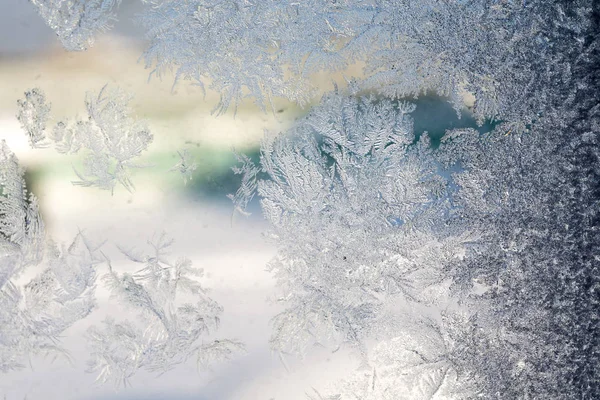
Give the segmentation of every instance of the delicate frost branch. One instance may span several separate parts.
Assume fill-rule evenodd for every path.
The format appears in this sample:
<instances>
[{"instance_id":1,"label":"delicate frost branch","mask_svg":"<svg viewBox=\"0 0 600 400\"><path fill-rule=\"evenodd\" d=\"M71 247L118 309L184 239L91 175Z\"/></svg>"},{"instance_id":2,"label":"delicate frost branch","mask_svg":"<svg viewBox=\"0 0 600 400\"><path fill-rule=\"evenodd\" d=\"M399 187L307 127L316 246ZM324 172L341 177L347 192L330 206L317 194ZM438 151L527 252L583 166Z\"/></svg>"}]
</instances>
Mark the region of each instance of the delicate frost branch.
<instances>
[{"instance_id":1,"label":"delicate frost branch","mask_svg":"<svg viewBox=\"0 0 600 400\"><path fill-rule=\"evenodd\" d=\"M50 104L48 103L44 94L40 89L35 88L30 91L25 92L25 100L18 100L19 111L17 118L28 135L30 144L32 148L43 148L49 145L46 139L45 132L48 121L51 108Z\"/></svg>"},{"instance_id":2,"label":"delicate frost branch","mask_svg":"<svg viewBox=\"0 0 600 400\"><path fill-rule=\"evenodd\" d=\"M176 165L172 167L169 171L179 172L183 179L185 185L187 184L188 180L192 180L194 172L198 166L191 157L191 156L187 148L182 151L176 151L180 158L180 161Z\"/></svg>"},{"instance_id":3,"label":"delicate frost branch","mask_svg":"<svg viewBox=\"0 0 600 400\"><path fill-rule=\"evenodd\" d=\"M114 9L120 4L120 0L29 0L36 8L39 14L50 28L55 32L65 49L69 51L80 51L85 50L93 45L94 41L94 36L99 32L105 31L109 28L111 23L115 19Z\"/></svg>"},{"instance_id":4,"label":"delicate frost branch","mask_svg":"<svg viewBox=\"0 0 600 400\"><path fill-rule=\"evenodd\" d=\"M232 167L233 172L236 174L242 175L242 181L238 189L235 194L229 194L228 197L234 204L234 210L239 212L243 215L247 216L251 215L245 210L257 191L257 176L260 171L248 156L236 152L235 155L238 162L242 164L240 167Z\"/></svg>"},{"instance_id":5,"label":"delicate frost branch","mask_svg":"<svg viewBox=\"0 0 600 400\"><path fill-rule=\"evenodd\" d=\"M69 247L59 247L45 237L44 226L40 216L36 197L27 192L23 178L23 173L15 157L3 141L0 157L0 363L0 371L4 372L24 366L21 361L31 355L40 354L68 355L59 345L59 336L70 326L90 313L95 304L93 294L95 278L95 267L99 262L97 251L98 246L92 245L80 232ZM42 264L45 268L25 284L20 284L18 279L25 268Z\"/></svg>"},{"instance_id":6,"label":"delicate frost branch","mask_svg":"<svg viewBox=\"0 0 600 400\"><path fill-rule=\"evenodd\" d=\"M105 320L102 328L94 326L89 329L88 337L93 357L89 362L89 372L99 373L97 380L104 383L112 379L116 385L125 384L141 368L151 371L164 372L194 356L199 367L228 358L243 348L242 343L232 340L207 340L203 338L218 328L222 307L212 300L194 277L202 277L202 270L193 268L190 259L179 259L173 264L164 259L173 241L166 238L164 233L148 242L153 251L149 255L141 256L132 251L121 250L133 262L144 264L143 268L130 275L126 273L120 274L113 269L109 260L109 273L102 278L114 297L137 312L141 325L129 321L117 322L110 318ZM195 302L185 302L186 298Z\"/></svg>"},{"instance_id":7,"label":"delicate frost branch","mask_svg":"<svg viewBox=\"0 0 600 400\"><path fill-rule=\"evenodd\" d=\"M87 187L93 186L113 191L116 184L120 183L129 191L135 189L130 177L130 168L141 167L135 161L154 139L144 122L133 119L130 115L132 112L128 104L131 98L118 88L109 89L105 85L98 94L87 93L85 102L88 115L88 120L66 121L58 121L49 135L49 139L54 142L57 151L66 154L74 154L85 148L84 167L82 171L75 170L79 180L72 183ZM28 134L33 147L40 147L46 143L44 132L50 106L41 90L35 89L26 93L26 99L18 102L20 109L18 117Z\"/></svg>"}]
</instances>

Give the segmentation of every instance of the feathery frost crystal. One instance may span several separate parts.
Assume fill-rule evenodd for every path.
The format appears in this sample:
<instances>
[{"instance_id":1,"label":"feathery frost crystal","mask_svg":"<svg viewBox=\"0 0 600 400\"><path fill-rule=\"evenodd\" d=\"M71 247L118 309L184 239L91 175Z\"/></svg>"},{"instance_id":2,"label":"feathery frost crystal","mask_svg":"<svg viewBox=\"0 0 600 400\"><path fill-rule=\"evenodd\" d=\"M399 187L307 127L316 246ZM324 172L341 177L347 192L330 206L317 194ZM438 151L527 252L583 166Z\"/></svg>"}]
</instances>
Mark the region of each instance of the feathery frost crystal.
<instances>
[{"instance_id":1,"label":"feathery frost crystal","mask_svg":"<svg viewBox=\"0 0 600 400\"><path fill-rule=\"evenodd\" d=\"M116 19L114 10L120 2L120 0L29 0L35 7L48 26L55 32L65 49L72 51L80 51L85 50L94 44L94 35L109 28L112 21Z\"/></svg>"},{"instance_id":2,"label":"feathery frost crystal","mask_svg":"<svg viewBox=\"0 0 600 400\"><path fill-rule=\"evenodd\" d=\"M113 380L117 385L124 384L141 368L151 371L164 372L193 357L200 367L216 361L226 359L243 347L240 342L225 339L211 340L204 337L218 328L222 307L209 297L206 291L194 277L202 277L202 270L193 267L189 259L181 258L171 264L165 257L172 242L164 233L147 242L151 248L150 254L144 256L133 251L121 250L129 260L145 266L132 274L119 274L112 267L109 260L109 273L102 278L114 297L137 313L139 323L127 320L117 322L110 317L105 320L102 327L92 326L87 333L92 350L93 359L89 361L89 372L98 373L98 380L102 382Z\"/></svg>"},{"instance_id":3,"label":"feathery frost crystal","mask_svg":"<svg viewBox=\"0 0 600 400\"><path fill-rule=\"evenodd\" d=\"M106 85L98 94L87 93L85 104L88 114L88 120L66 121L58 121L47 137L53 142L57 151L64 154L74 154L84 149L83 171L74 170L79 179L72 184L88 187L93 186L113 191L116 184L120 183L129 191L135 189L128 170L143 166L135 163L135 159L145 151L154 138L144 122L133 119L128 104L131 98L117 88L109 90ZM43 147L47 145L46 130L50 106L41 90L35 89L25 93L26 99L17 101L20 109L18 119L29 136L32 147Z\"/></svg>"},{"instance_id":4,"label":"feathery frost crystal","mask_svg":"<svg viewBox=\"0 0 600 400\"><path fill-rule=\"evenodd\" d=\"M445 223L454 213L450 200L452 190L448 178L440 173L427 134L415 139L410 116L414 105L364 97L360 98L330 95L289 133L273 138L266 138L261 148L261 172L246 159L241 159L244 166L236 171L245 174L243 185L233 198L236 208L243 208L254 186L261 198L263 213L273 228L272 235L279 247L279 255L269 264L283 290L281 300L287 306L286 311L275 317L272 344L277 350L302 354L308 345L319 344L335 348L345 342L361 346L374 328L381 329L389 319L389 305L407 303L433 304L443 295L446 284L442 267L462 253L462 243L470 237L468 230L452 231Z\"/></svg>"},{"instance_id":5,"label":"feathery frost crystal","mask_svg":"<svg viewBox=\"0 0 600 400\"><path fill-rule=\"evenodd\" d=\"M231 197L236 210L243 213L257 194L279 252L269 266L277 279L283 311L273 319L272 347L281 353L304 354L314 344L336 349L347 343L359 351L362 369L331 391L330 399L600 399L600 168L600 108L597 103L600 51L597 2L590 0L226 0L149 0L139 19L149 43L142 57L157 76L173 67L177 77L217 91L221 97L214 111L222 113L249 97L265 109L279 96L305 106L316 95L309 78L316 72L343 71L356 62L364 65L362 76L351 82L349 94L330 93L286 134L264 139L259 166L246 156L238 154L241 188ZM144 258L129 254L129 258L147 266L132 276L111 271L106 278L117 295L138 310L148 329L144 331L133 323L107 320L104 327L90 330L95 359L90 366L105 380L125 381L140 368L163 370L192 356L202 359L231 352L237 342L201 342L201 336L214 327L221 309L181 273L194 273L186 261L169 265L160 258L169 241L152 241L154 254ZM147 130L129 117L124 95L116 93L87 97L89 121L59 124L46 136L49 107L40 91L32 90L20 104L19 118L33 148L55 143L58 151L69 153L85 147L88 152L79 184L113 189L117 182L131 190L128 168L152 140ZM42 259L41 226L35 200L26 196L18 166L5 148L3 163L2 231L4 240L1 282L7 322L29 321L9 313L22 313L10 276ZM110 20L116 1L31 0L68 49L82 50ZM478 123L494 121L493 131L483 134L473 129L449 129L435 149L426 133L414 135L411 114L415 107L404 100L431 92L446 98L461 116L465 97L474 96L472 112ZM5 330L0 326L4 370L17 366L17 357L44 346L33 342L29 323ZM173 287L182 285L200 302L176 305ZM183 154L175 168L189 178L194 165ZM92 264L94 248L86 246Z\"/></svg>"}]
</instances>

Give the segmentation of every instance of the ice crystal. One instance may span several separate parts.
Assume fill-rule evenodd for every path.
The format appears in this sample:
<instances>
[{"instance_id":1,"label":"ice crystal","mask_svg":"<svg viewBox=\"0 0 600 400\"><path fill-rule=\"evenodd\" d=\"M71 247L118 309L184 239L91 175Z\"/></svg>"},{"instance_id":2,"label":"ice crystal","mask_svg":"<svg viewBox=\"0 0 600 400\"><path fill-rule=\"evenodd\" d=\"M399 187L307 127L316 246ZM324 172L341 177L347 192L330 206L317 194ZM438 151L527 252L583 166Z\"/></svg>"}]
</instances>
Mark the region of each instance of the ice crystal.
<instances>
[{"instance_id":1,"label":"ice crystal","mask_svg":"<svg viewBox=\"0 0 600 400\"><path fill-rule=\"evenodd\" d=\"M140 369L151 371L164 372L192 357L196 358L199 367L227 358L242 348L241 343L233 340L209 340L205 337L217 329L223 308L208 296L206 291L194 277L202 277L202 270L193 267L189 259L181 258L172 264L166 258L171 241L162 233L148 242L152 251L144 257L131 250L122 250L129 260L145 266L132 274L120 274L113 269L109 260L109 273L102 278L115 298L138 313L139 324L129 320L117 322L111 318L105 320L102 327L92 326L87 333L93 357L89 362L89 372L98 373L98 381L105 382L112 380L116 385L125 384Z\"/></svg>"},{"instance_id":2,"label":"ice crystal","mask_svg":"<svg viewBox=\"0 0 600 400\"><path fill-rule=\"evenodd\" d=\"M44 93L39 89L35 88L30 91L25 92L25 100L18 100L19 111L17 118L28 135L30 144L32 148L43 148L49 146L45 134L45 130L48 122L51 106L47 101Z\"/></svg>"},{"instance_id":3,"label":"ice crystal","mask_svg":"<svg viewBox=\"0 0 600 400\"><path fill-rule=\"evenodd\" d=\"M55 32L65 49L72 51L79 51L84 50L93 45L95 35L99 32L106 30L115 18L114 10L120 2L120 0L29 0L35 7L48 26Z\"/></svg>"},{"instance_id":4,"label":"ice crystal","mask_svg":"<svg viewBox=\"0 0 600 400\"><path fill-rule=\"evenodd\" d=\"M241 165L238 167L232 167L233 172L236 174L242 175L242 180L240 185L235 194L229 194L228 197L233 202L235 209L233 210L247 216L250 214L246 210L249 203L253 199L257 189L257 175L259 174L260 170L249 157L243 154L235 153L236 159Z\"/></svg>"},{"instance_id":5,"label":"ice crystal","mask_svg":"<svg viewBox=\"0 0 600 400\"><path fill-rule=\"evenodd\" d=\"M415 139L410 115L414 105L381 100L331 95L289 134L265 140L261 148L261 177L247 159L243 159L244 185L233 198L237 208L246 204L252 188L257 187L264 215L271 224L280 252L270 265L283 289L282 298L287 310L275 317L272 344L278 350L303 353L306 346L317 343L334 348L345 342L360 345L373 326L386 323L382 312L386 304L403 301L430 304L442 295L445 278L442 267L461 252L462 242L467 240L470 232L450 232L445 223L452 213L449 182L439 172L427 134Z\"/></svg>"},{"instance_id":6,"label":"ice crystal","mask_svg":"<svg viewBox=\"0 0 600 400\"><path fill-rule=\"evenodd\" d=\"M376 400L407 400L420 399L424 400L461 399L473 397L477 391L464 376L460 376L453 363L451 353L453 349L452 339L441 328L438 323L421 317L418 322L408 317L403 328L397 332L402 335L378 343L372 350L367 364L362 365L353 375L339 384L338 393L325 398L329 400L348 400L353 399Z\"/></svg>"},{"instance_id":7,"label":"ice crystal","mask_svg":"<svg viewBox=\"0 0 600 400\"><path fill-rule=\"evenodd\" d=\"M182 177L185 185L189 181L187 180L192 180L194 172L197 168L197 164L193 160L188 150L184 149L183 151L177 151L180 161L174 166L169 170L178 172Z\"/></svg>"},{"instance_id":8,"label":"ice crystal","mask_svg":"<svg viewBox=\"0 0 600 400\"><path fill-rule=\"evenodd\" d=\"M49 135L49 139L53 142L57 151L66 154L73 154L84 150L83 170L74 170L79 179L73 184L88 187L93 186L113 191L116 184L120 184L130 191L135 189L130 177L130 169L143 166L134 162L152 141L153 137L146 125L143 121L133 119L130 115L132 112L128 104L131 98L118 88L108 89L106 85L98 94L87 93L85 104L88 114L88 120L70 120L57 122ZM18 117L29 136L32 144L39 146L46 143L45 136L46 123L50 106L42 92L38 88L26 93L26 99L19 101L20 111Z\"/></svg>"},{"instance_id":9,"label":"ice crystal","mask_svg":"<svg viewBox=\"0 0 600 400\"><path fill-rule=\"evenodd\" d=\"M94 306L93 292L95 277L95 267L99 262L97 247L89 242L80 232L69 247L58 246L46 237L36 198L26 190L23 178L23 172L14 156L3 141L0 160L0 287L0 371L4 372L21 367L28 357L37 354L67 354L59 345L60 335L72 324L88 315ZM25 282L22 278L26 269L40 271Z\"/></svg>"}]
</instances>

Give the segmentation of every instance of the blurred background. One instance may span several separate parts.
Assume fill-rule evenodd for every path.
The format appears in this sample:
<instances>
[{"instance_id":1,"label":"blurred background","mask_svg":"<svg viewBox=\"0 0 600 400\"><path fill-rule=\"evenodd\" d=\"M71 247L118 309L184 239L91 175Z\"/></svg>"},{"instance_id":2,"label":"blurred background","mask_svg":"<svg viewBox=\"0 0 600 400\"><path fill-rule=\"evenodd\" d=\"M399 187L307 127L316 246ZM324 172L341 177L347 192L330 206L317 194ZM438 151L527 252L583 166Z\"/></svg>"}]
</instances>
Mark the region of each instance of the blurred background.
<instances>
[{"instance_id":1,"label":"blurred background","mask_svg":"<svg viewBox=\"0 0 600 400\"><path fill-rule=\"evenodd\" d=\"M295 120L309 112L285 101L276 101L274 112L264 113L250 103L242 103L234 117L232 110L218 118L210 113L218 101L218 94L209 92L204 97L200 89L184 81L173 87L173 77L149 80L149 71L138 60L144 48L143 32L131 21L142 5L139 0L123 0L114 29L98 37L94 46L86 52L67 53L27 0L0 0L0 140L4 138L25 169L28 185L39 199L49 234L57 242L69 243L79 230L95 240L108 240L103 249L111 257L115 270L130 272L138 268L117 251L115 245L143 250L147 240L156 232L166 231L174 240L173 257L186 256L206 271L201 283L212 289L212 295L225 309L218 337L235 338L245 342L247 351L230 362L215 365L212 371L197 371L194 364L183 365L159 377L140 371L131 381L131 387L117 391L110 385L94 385L95 376L84 372L88 354L83 336L88 327L109 315L115 318L132 318L133 314L119 306L99 283L97 294L99 307L91 316L73 326L62 339L72 358L72 365L63 360L32 359L29 367L21 371L0 375L0 394L7 400L89 400L194 399L198 400L243 399L285 400L304 399L306 393L342 378L357 366L357 361L342 351L332 354L317 349L304 360L289 359L286 367L269 351L270 320L279 310L269 299L275 296L274 282L264 268L276 251L262 236L267 229L256 202L250 205L251 217L232 216L233 208L226 195L235 192L240 181L230 170L235 163L232 148L257 158L260 141L265 130L277 133L285 131ZM106 84L121 87L134 96L131 104L137 117L146 120L155 140L139 162L152 166L134 171L135 192L130 193L118 185L113 196L109 191L73 186L70 181L77 179L71 166L78 158L58 154L52 148L32 150L16 118L17 100L23 98L25 91L35 87L42 89L51 103L53 120L85 116L84 101L86 91L98 92ZM416 134L427 131L439 138L447 128L476 125L467 111L460 120L447 102L434 97L422 97L414 114ZM186 150L197 165L192 180L185 184L180 174L169 170L180 161L177 152ZM314 83L324 92L331 89L333 80L340 81L341 75L320 74L314 77ZM361 75L357 65L346 73ZM103 265L98 272L99 277L107 271Z\"/></svg>"}]
</instances>

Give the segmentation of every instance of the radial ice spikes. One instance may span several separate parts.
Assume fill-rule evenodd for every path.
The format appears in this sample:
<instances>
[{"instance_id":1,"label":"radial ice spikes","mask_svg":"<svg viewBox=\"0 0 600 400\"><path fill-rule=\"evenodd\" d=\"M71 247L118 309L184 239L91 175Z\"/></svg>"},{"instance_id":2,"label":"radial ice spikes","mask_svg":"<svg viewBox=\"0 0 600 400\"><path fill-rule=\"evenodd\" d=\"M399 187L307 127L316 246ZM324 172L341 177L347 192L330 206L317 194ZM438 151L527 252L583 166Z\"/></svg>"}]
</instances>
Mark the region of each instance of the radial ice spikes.
<instances>
[{"instance_id":1,"label":"radial ice spikes","mask_svg":"<svg viewBox=\"0 0 600 400\"><path fill-rule=\"evenodd\" d=\"M448 179L441 174L427 135L415 139L410 114L415 105L370 97L351 97L334 94L324 98L321 104L286 134L264 138L259 169L248 158L239 158L243 165L235 171L244 175L242 188L232 198L237 208L243 208L256 190L260 198L263 214L270 223L279 252L269 267L278 280L285 311L275 317L272 344L276 350L303 354L308 346L316 343L334 348L347 342L360 348L375 326L386 323L382 310L391 302L435 303L444 292L445 278L442 268L461 252L462 243L471 234L466 226L462 231L450 231L447 224L453 213L450 200L451 188Z\"/></svg>"}]
</instances>

